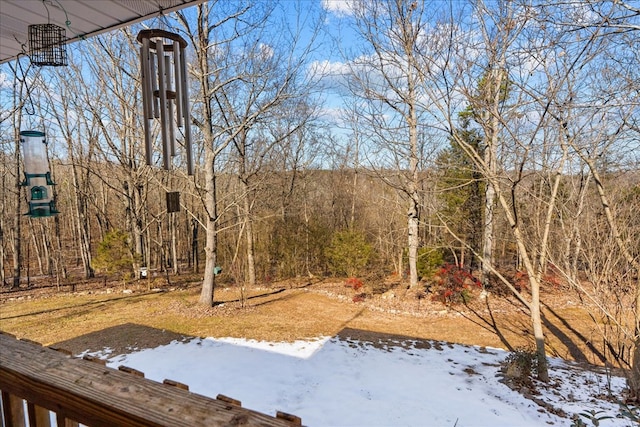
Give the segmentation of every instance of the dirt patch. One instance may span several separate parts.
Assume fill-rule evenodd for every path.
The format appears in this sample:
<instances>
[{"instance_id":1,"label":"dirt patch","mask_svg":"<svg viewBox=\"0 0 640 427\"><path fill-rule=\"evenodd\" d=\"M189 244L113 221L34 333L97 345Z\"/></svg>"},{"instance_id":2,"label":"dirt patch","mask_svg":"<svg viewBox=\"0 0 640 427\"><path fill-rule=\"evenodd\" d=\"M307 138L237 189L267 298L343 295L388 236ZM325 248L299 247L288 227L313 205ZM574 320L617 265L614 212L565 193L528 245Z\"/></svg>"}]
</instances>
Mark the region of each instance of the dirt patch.
<instances>
[{"instance_id":1,"label":"dirt patch","mask_svg":"<svg viewBox=\"0 0 640 427\"><path fill-rule=\"evenodd\" d=\"M63 349L69 351L75 355L85 352L89 353L103 351L108 348L112 354L127 354L136 351L153 348L163 345L166 345L174 341L188 341L193 338L174 332L131 323L111 327L98 331L86 334L67 340L56 343L52 347Z\"/></svg>"},{"instance_id":2,"label":"dirt patch","mask_svg":"<svg viewBox=\"0 0 640 427\"><path fill-rule=\"evenodd\" d=\"M438 341L423 339L397 334L383 333L351 328L345 328L337 334L338 339L348 342L357 343L360 345L368 344L376 348L385 349L391 347L399 347L407 349L411 348L422 349L441 349L443 344Z\"/></svg>"}]
</instances>

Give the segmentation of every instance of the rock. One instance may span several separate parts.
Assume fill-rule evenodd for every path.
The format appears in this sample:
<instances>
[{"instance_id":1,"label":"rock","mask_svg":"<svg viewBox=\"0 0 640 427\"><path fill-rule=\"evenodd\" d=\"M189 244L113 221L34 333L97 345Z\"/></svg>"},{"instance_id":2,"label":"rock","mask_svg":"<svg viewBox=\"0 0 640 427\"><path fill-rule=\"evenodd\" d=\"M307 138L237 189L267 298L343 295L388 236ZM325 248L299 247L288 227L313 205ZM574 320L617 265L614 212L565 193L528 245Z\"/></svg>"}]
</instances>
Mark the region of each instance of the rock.
<instances>
[{"instance_id":1,"label":"rock","mask_svg":"<svg viewBox=\"0 0 640 427\"><path fill-rule=\"evenodd\" d=\"M507 378L516 380L522 378L524 373L523 372L522 368L516 363L512 363L507 366L507 368L505 374Z\"/></svg>"},{"instance_id":2,"label":"rock","mask_svg":"<svg viewBox=\"0 0 640 427\"><path fill-rule=\"evenodd\" d=\"M395 293L391 290L388 291L383 293L381 297L383 299L391 299L395 298Z\"/></svg>"}]
</instances>

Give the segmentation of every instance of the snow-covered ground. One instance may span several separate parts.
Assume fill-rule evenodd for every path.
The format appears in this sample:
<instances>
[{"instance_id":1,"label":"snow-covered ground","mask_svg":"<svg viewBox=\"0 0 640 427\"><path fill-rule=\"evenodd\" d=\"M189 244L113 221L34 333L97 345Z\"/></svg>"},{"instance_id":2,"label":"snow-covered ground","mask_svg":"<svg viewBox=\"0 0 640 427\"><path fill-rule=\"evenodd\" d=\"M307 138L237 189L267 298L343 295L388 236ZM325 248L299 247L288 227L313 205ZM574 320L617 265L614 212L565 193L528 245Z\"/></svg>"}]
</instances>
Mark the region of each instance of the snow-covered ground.
<instances>
[{"instance_id":1,"label":"snow-covered ground","mask_svg":"<svg viewBox=\"0 0 640 427\"><path fill-rule=\"evenodd\" d=\"M300 416L305 426L526 426L571 426L574 421L553 414L499 382L500 364L509 354L503 350L435 343L428 349L412 345L381 347L359 341L330 338L290 343L276 343L237 339L213 339L209 338L171 344L126 355L110 355L108 350L100 355L108 358L108 366L117 367L123 365L143 371L147 378L157 380L172 379L189 385L192 392L213 397L222 394L240 400L244 407L272 415L278 410ZM591 412L598 418L606 416L614 417L600 422L601 426L635 426L631 419L618 417L621 406L602 397L620 396L625 383L624 379L583 370L557 359L551 359L552 387L540 388L537 397L570 415ZM587 426L595 425L591 420L581 417Z\"/></svg>"}]
</instances>

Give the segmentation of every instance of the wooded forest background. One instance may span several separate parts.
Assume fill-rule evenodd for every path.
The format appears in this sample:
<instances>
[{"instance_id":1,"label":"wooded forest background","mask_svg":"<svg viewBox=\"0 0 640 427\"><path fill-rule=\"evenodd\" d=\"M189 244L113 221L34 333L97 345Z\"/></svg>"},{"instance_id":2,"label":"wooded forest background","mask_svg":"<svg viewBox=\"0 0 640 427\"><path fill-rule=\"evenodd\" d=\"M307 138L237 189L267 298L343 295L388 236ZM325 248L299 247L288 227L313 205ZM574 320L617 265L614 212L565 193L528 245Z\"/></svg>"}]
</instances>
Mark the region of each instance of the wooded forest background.
<instances>
[{"instance_id":1,"label":"wooded forest background","mask_svg":"<svg viewBox=\"0 0 640 427\"><path fill-rule=\"evenodd\" d=\"M4 286L17 286L28 268L31 275L49 275L57 282L100 274L135 276L143 266L155 271L203 273L203 302L212 305L215 266L223 267L222 279L250 285L293 277L334 275L371 279L397 273L413 288L428 280L437 267L449 262L473 272L488 286L506 286L531 310L534 335L544 355L539 317L540 284L550 276L572 286L597 303L618 338L618 356L631 368L631 348L639 343L640 259L640 10L630 2L580 1L560 2L354 2L348 13L338 16L303 2L209 2L157 20L154 24L179 33L190 43L188 57L196 170L193 177L186 176L179 154L171 171L145 165L136 27L70 45L69 66L55 69L33 68L26 57L1 66L1 141L0 272ZM27 129L46 131L59 216L35 219L24 216L26 209L18 133ZM165 193L180 191L180 212L167 213ZM324 32L327 21L340 19L348 37ZM519 273L527 284L523 290L514 279ZM328 48L334 53L330 60L318 55ZM640 372L631 386L640 391Z\"/></svg>"}]
</instances>

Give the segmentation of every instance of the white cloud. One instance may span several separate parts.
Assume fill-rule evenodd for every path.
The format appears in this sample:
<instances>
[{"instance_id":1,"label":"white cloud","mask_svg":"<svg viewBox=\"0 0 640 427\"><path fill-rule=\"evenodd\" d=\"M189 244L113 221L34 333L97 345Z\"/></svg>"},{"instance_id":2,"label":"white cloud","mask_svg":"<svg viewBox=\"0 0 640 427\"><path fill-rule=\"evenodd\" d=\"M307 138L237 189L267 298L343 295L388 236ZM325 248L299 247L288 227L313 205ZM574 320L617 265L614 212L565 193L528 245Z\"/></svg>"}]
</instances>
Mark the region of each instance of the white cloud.
<instances>
[{"instance_id":1,"label":"white cloud","mask_svg":"<svg viewBox=\"0 0 640 427\"><path fill-rule=\"evenodd\" d=\"M322 60L320 61L314 61L310 66L310 72L312 75L329 76L335 76L344 75L349 73L349 65L343 62L326 60Z\"/></svg>"},{"instance_id":2,"label":"white cloud","mask_svg":"<svg viewBox=\"0 0 640 427\"><path fill-rule=\"evenodd\" d=\"M322 7L326 10L338 16L348 16L353 14L354 10L354 0L321 0Z\"/></svg>"},{"instance_id":3,"label":"white cloud","mask_svg":"<svg viewBox=\"0 0 640 427\"><path fill-rule=\"evenodd\" d=\"M261 58L261 59L266 60L271 59L274 55L274 50L271 46L267 44L261 43L258 47Z\"/></svg>"}]
</instances>

